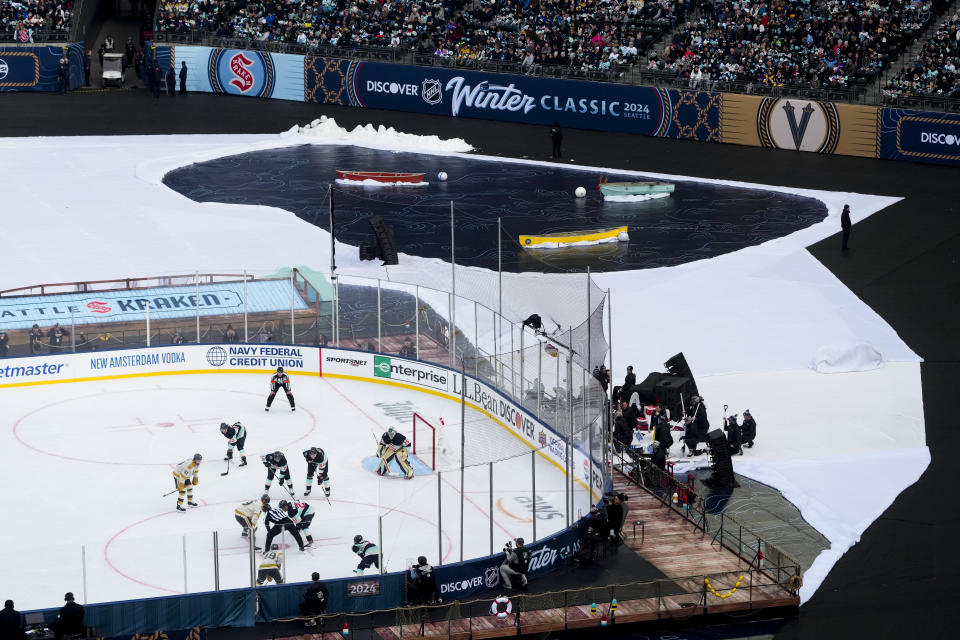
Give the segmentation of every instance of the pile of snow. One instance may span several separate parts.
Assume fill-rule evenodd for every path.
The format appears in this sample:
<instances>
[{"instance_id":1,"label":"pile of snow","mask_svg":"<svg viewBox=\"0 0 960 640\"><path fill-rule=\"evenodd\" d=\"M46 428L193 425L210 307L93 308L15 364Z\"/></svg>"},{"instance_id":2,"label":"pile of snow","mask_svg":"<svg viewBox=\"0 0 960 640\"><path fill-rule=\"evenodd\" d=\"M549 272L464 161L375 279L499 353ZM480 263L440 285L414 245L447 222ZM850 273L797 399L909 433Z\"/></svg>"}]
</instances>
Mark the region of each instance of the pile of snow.
<instances>
[{"instance_id":1,"label":"pile of snow","mask_svg":"<svg viewBox=\"0 0 960 640\"><path fill-rule=\"evenodd\" d=\"M303 136L320 139L324 142L336 142L364 146L389 148L396 150L423 150L447 152L470 152L474 148L461 138L456 138L444 140L435 135L425 136L398 132L394 128L381 125L375 128L372 124L358 125L351 131L339 126L333 118L322 116L307 125L297 128L296 132Z\"/></svg>"},{"instance_id":2,"label":"pile of snow","mask_svg":"<svg viewBox=\"0 0 960 640\"><path fill-rule=\"evenodd\" d=\"M398 186L403 187L412 186L416 187L429 185L429 182L424 181L420 182L383 182L371 179L357 180L338 179L335 182L342 185L351 186L376 187L389 187Z\"/></svg>"},{"instance_id":3,"label":"pile of snow","mask_svg":"<svg viewBox=\"0 0 960 640\"><path fill-rule=\"evenodd\" d=\"M843 343L823 346L817 350L809 365L812 370L822 373L838 373L866 371L878 368L883 365L883 357L881 353L870 345L862 344Z\"/></svg>"}]
</instances>

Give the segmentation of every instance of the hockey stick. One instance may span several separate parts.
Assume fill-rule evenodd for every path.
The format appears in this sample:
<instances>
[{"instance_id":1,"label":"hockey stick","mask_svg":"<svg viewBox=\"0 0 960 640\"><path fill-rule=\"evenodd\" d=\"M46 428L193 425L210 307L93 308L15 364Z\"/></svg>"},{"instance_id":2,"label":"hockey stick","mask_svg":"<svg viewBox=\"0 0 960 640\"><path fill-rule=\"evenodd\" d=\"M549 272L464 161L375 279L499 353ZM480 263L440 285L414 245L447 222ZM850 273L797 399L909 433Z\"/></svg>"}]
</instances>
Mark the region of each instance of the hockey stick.
<instances>
[{"instance_id":1,"label":"hockey stick","mask_svg":"<svg viewBox=\"0 0 960 640\"><path fill-rule=\"evenodd\" d=\"M174 493L176 493L180 490L178 489L174 489L174 490L164 494L163 495L162 497L166 497L173 494Z\"/></svg>"},{"instance_id":2,"label":"hockey stick","mask_svg":"<svg viewBox=\"0 0 960 640\"><path fill-rule=\"evenodd\" d=\"M232 458L227 457L227 460L226 471L220 474L221 476L225 476L229 473L231 465Z\"/></svg>"}]
</instances>

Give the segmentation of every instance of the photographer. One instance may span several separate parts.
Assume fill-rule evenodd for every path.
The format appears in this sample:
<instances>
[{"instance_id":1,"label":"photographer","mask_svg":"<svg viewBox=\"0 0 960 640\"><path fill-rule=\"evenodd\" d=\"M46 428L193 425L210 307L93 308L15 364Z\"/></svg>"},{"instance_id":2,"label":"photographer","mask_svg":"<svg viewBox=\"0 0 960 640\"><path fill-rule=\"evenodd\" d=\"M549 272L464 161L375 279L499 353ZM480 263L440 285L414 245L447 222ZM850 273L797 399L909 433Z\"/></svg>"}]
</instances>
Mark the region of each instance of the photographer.
<instances>
[{"instance_id":1,"label":"photographer","mask_svg":"<svg viewBox=\"0 0 960 640\"><path fill-rule=\"evenodd\" d=\"M616 545L622 544L621 533L628 512L628 508L626 504L627 496L622 493L607 493L604 498L606 505L607 520L609 525L609 540Z\"/></svg>"},{"instance_id":2,"label":"photographer","mask_svg":"<svg viewBox=\"0 0 960 640\"><path fill-rule=\"evenodd\" d=\"M329 593L327 587L320 580L319 572L313 572L311 577L313 582L308 586L303 595L303 599L299 606L301 614L312 617L304 625L309 627L316 626L316 621L314 617L322 615L329 599Z\"/></svg>"},{"instance_id":3,"label":"photographer","mask_svg":"<svg viewBox=\"0 0 960 640\"><path fill-rule=\"evenodd\" d=\"M435 601L436 580L432 566L428 564L425 556L419 556L417 560L417 564L411 566L408 573L409 579L409 587L408 591L410 604L431 604Z\"/></svg>"},{"instance_id":4,"label":"photographer","mask_svg":"<svg viewBox=\"0 0 960 640\"><path fill-rule=\"evenodd\" d=\"M512 542L508 541L504 548L505 558L500 568L500 575L504 585L508 589L514 589L511 577L519 576L520 583L519 588L526 590L528 583L526 575L530 562L531 556L529 550L525 547L523 538L516 538L516 548L514 548Z\"/></svg>"},{"instance_id":5,"label":"photographer","mask_svg":"<svg viewBox=\"0 0 960 640\"><path fill-rule=\"evenodd\" d=\"M604 392L606 392L610 383L610 373L602 363L599 366L595 367L592 373L593 377L599 382Z\"/></svg>"},{"instance_id":6,"label":"photographer","mask_svg":"<svg viewBox=\"0 0 960 640\"><path fill-rule=\"evenodd\" d=\"M595 505L583 520L582 525L583 529L582 546L572 560L575 565L584 565L595 561L600 556L600 551L606 543L609 525Z\"/></svg>"},{"instance_id":7,"label":"photographer","mask_svg":"<svg viewBox=\"0 0 960 640\"><path fill-rule=\"evenodd\" d=\"M66 603L60 610L57 621L54 624L56 640L59 640L65 636L77 635L85 633L85 628L83 623L84 617L84 607L74 602L74 596L72 592L67 592L64 597Z\"/></svg>"}]
</instances>

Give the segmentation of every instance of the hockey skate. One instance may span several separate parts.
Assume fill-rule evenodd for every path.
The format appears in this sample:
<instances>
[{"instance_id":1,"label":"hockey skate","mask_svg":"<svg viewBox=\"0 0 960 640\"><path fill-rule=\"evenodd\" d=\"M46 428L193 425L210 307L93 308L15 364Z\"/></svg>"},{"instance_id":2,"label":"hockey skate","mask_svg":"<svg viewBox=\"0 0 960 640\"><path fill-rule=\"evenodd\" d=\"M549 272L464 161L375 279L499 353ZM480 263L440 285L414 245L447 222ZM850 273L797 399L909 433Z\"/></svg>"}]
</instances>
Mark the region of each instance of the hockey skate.
<instances>
[{"instance_id":1,"label":"hockey skate","mask_svg":"<svg viewBox=\"0 0 960 640\"><path fill-rule=\"evenodd\" d=\"M296 410L296 407L291 407L291 410L292 412Z\"/></svg>"},{"instance_id":2,"label":"hockey skate","mask_svg":"<svg viewBox=\"0 0 960 640\"><path fill-rule=\"evenodd\" d=\"M311 487L307 487L304 492L304 496L309 496L311 492Z\"/></svg>"},{"instance_id":3,"label":"hockey skate","mask_svg":"<svg viewBox=\"0 0 960 640\"><path fill-rule=\"evenodd\" d=\"M326 497L329 497L331 493L331 491L329 488L325 487L324 488L324 493Z\"/></svg>"},{"instance_id":4,"label":"hockey skate","mask_svg":"<svg viewBox=\"0 0 960 640\"><path fill-rule=\"evenodd\" d=\"M269 412L270 408L271 407L267 406L265 408L265 412Z\"/></svg>"},{"instance_id":5,"label":"hockey skate","mask_svg":"<svg viewBox=\"0 0 960 640\"><path fill-rule=\"evenodd\" d=\"M180 504L178 504L176 508L178 512L179 511L182 512L186 512L186 508L185 508Z\"/></svg>"},{"instance_id":6,"label":"hockey skate","mask_svg":"<svg viewBox=\"0 0 960 640\"><path fill-rule=\"evenodd\" d=\"M193 507L197 507L200 505L192 500L187 502L188 506Z\"/></svg>"},{"instance_id":7,"label":"hockey skate","mask_svg":"<svg viewBox=\"0 0 960 640\"><path fill-rule=\"evenodd\" d=\"M245 456L243 457L241 457L241 461L239 465L238 463L238 467L243 467L248 465L246 464L248 464Z\"/></svg>"},{"instance_id":8,"label":"hockey skate","mask_svg":"<svg viewBox=\"0 0 960 640\"><path fill-rule=\"evenodd\" d=\"M362 575L364 574L364 570L362 569L355 569L354 568L353 573L358 575Z\"/></svg>"},{"instance_id":9,"label":"hockey skate","mask_svg":"<svg viewBox=\"0 0 960 640\"><path fill-rule=\"evenodd\" d=\"M304 545L304 547L310 547L312 546L314 541L313 540L312 538L308 537Z\"/></svg>"}]
</instances>

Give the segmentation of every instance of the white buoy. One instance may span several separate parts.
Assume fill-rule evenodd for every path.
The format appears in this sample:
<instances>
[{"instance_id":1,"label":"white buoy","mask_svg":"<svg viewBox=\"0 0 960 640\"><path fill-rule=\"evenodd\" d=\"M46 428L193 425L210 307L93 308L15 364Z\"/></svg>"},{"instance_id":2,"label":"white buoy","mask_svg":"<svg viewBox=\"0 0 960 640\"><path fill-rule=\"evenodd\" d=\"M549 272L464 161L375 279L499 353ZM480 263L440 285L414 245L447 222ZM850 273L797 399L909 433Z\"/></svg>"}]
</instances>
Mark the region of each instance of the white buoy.
<instances>
[{"instance_id":1,"label":"white buoy","mask_svg":"<svg viewBox=\"0 0 960 640\"><path fill-rule=\"evenodd\" d=\"M629 236L627 232L623 231L618 234L618 240L622 242L626 242L629 241Z\"/></svg>"},{"instance_id":2,"label":"white buoy","mask_svg":"<svg viewBox=\"0 0 960 640\"><path fill-rule=\"evenodd\" d=\"M437 176L439 181L446 181L448 177L446 172L439 172Z\"/></svg>"},{"instance_id":3,"label":"white buoy","mask_svg":"<svg viewBox=\"0 0 960 640\"><path fill-rule=\"evenodd\" d=\"M581 186L576 188L575 193L575 194L577 198L581 198L585 197L586 193L586 189Z\"/></svg>"}]
</instances>

